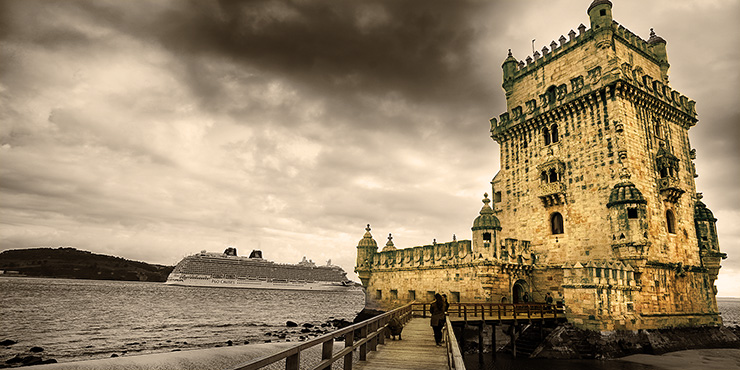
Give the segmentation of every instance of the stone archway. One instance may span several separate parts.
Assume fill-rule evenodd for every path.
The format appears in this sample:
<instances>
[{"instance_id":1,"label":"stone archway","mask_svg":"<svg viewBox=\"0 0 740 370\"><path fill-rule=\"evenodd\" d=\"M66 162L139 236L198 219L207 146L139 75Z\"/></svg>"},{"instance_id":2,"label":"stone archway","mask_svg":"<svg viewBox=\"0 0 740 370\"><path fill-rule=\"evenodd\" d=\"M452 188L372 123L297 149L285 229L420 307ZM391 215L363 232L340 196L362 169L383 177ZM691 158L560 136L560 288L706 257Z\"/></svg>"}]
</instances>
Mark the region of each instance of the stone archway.
<instances>
[{"instance_id":1,"label":"stone archway","mask_svg":"<svg viewBox=\"0 0 740 370\"><path fill-rule=\"evenodd\" d=\"M523 295L528 292L528 285L525 280L520 279L515 282L512 288L512 303L523 303ZM531 301L531 296L530 299Z\"/></svg>"}]
</instances>

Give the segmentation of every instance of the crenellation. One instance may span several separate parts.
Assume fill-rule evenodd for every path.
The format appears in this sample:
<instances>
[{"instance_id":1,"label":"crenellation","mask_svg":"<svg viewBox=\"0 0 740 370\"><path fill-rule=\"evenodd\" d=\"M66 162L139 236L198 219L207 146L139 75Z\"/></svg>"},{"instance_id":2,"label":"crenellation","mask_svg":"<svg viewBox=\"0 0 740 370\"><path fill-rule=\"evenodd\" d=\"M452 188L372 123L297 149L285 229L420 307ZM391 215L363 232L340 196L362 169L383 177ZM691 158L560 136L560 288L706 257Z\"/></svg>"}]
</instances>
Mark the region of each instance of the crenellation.
<instances>
[{"instance_id":1,"label":"crenellation","mask_svg":"<svg viewBox=\"0 0 740 370\"><path fill-rule=\"evenodd\" d=\"M646 41L612 20L610 1L596 0L588 10L592 28L582 26L544 47L522 62L510 53L502 65L507 111L489 120L491 137L500 144L500 170L491 181L492 200L484 193L483 205L472 226L472 239L416 247L379 252L367 229L365 236L358 244L357 272L371 296L375 292L380 304L401 303L384 297L383 291L447 292L463 301L518 302L525 293L541 301L546 291L566 306L566 318L577 327L596 330L628 330L721 324L714 285L725 254L719 251L715 219L695 189L695 152L690 148L688 130L697 123L695 102L671 88L667 78L668 64L664 40L652 32L650 39Z\"/></svg>"}]
</instances>

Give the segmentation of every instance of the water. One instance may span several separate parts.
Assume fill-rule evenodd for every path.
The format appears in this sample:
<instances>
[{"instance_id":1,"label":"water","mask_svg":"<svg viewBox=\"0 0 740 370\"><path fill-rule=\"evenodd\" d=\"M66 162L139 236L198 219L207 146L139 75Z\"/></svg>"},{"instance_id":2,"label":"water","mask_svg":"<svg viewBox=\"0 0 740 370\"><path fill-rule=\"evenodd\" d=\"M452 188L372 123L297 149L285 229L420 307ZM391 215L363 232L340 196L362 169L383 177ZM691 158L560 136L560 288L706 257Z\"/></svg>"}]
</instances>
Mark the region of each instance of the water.
<instances>
[{"instance_id":1,"label":"water","mask_svg":"<svg viewBox=\"0 0 740 370\"><path fill-rule=\"evenodd\" d=\"M267 339L277 341L266 333L286 329L286 321L320 324L333 318L351 320L364 306L364 294L360 291L338 292L316 292L170 286L161 283L0 277L0 316L2 320L0 340L11 339L19 342L13 346L0 348L0 359L4 360L35 346L44 347L44 357L56 359L61 362L109 357L113 354L139 354L171 351L177 349L207 348L225 344L229 340L236 344L263 342ZM297 333L287 336L295 342L301 334Z\"/></svg>"},{"instance_id":2,"label":"water","mask_svg":"<svg viewBox=\"0 0 740 370\"><path fill-rule=\"evenodd\" d=\"M480 364L478 354L465 355L465 362L468 369L505 370L539 370L543 369L554 370L640 370L660 369L653 366L616 360L568 360L546 359L533 359L513 358L510 354L498 352L495 358L489 353L485 353ZM740 325L740 297L717 297L718 310L721 314L725 326L733 326Z\"/></svg>"},{"instance_id":3,"label":"water","mask_svg":"<svg viewBox=\"0 0 740 370\"><path fill-rule=\"evenodd\" d=\"M740 325L740 297L718 297L717 300L718 309L721 314L723 321L724 326L736 326Z\"/></svg>"}]
</instances>

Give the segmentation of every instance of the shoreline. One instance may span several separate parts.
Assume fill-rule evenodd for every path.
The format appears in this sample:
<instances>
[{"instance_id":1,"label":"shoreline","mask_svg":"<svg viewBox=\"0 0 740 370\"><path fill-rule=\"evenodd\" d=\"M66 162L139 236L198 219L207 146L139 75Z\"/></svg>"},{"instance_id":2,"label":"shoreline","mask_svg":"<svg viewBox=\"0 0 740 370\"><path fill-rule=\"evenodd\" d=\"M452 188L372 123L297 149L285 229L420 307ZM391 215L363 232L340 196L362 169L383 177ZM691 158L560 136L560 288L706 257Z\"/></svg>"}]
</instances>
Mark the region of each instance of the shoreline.
<instances>
[{"instance_id":1,"label":"shoreline","mask_svg":"<svg viewBox=\"0 0 740 370\"><path fill-rule=\"evenodd\" d=\"M714 349L694 349L671 352L660 355L641 354L637 354L615 359L617 361L647 365L662 369L671 370L679 369L692 370L723 370L740 369L740 349L736 348L716 348Z\"/></svg>"}]
</instances>

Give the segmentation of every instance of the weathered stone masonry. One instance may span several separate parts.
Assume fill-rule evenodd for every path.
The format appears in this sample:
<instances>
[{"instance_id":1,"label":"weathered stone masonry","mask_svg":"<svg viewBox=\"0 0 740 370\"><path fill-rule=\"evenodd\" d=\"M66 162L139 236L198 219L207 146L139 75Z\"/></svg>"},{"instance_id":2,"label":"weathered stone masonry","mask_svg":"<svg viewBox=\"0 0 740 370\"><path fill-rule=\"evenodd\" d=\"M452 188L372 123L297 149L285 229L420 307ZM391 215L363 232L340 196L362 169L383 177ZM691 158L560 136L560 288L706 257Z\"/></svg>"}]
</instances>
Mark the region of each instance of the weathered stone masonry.
<instances>
[{"instance_id":1,"label":"weathered stone masonry","mask_svg":"<svg viewBox=\"0 0 740 370\"><path fill-rule=\"evenodd\" d=\"M508 111L491 120L491 136L501 147L501 168L492 181L492 207L487 195L472 228L472 239L397 250L390 240L380 253L369 229L358 245L357 271L371 299L383 304L428 299L433 292L446 292L452 301L518 302L524 292L541 301L547 291L565 303L568 320L582 328L602 330L656 328L720 324L714 286L724 254L719 251L715 219L695 189L695 152L689 144L688 130L697 123L695 103L669 87L666 42L652 31L649 40L643 40L612 20L612 4L607 0L595 0L588 9L591 29L582 25L523 61L517 61L510 52L502 66Z\"/></svg>"}]
</instances>

